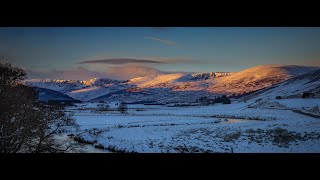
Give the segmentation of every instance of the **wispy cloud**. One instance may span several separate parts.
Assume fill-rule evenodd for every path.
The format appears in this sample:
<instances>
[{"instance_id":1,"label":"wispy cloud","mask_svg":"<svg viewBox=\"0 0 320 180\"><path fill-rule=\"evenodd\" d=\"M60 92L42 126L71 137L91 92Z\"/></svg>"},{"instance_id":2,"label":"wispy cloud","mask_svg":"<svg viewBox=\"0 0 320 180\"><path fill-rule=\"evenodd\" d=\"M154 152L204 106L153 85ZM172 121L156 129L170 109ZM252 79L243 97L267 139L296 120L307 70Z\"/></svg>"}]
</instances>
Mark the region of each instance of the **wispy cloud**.
<instances>
[{"instance_id":1,"label":"wispy cloud","mask_svg":"<svg viewBox=\"0 0 320 180\"><path fill-rule=\"evenodd\" d=\"M125 65L127 66L119 67L111 67L107 68L106 73L107 77L109 77L113 79L125 80L133 78L146 76L159 74L163 73L161 71L155 68L145 66L141 66Z\"/></svg>"},{"instance_id":2,"label":"wispy cloud","mask_svg":"<svg viewBox=\"0 0 320 180\"><path fill-rule=\"evenodd\" d=\"M131 58L108 59L94 60L83 61L77 64L85 64L85 68L81 65L73 68L60 70L56 69L52 70L24 68L28 74L28 78L53 79L65 79L84 80L94 78L106 78L122 80L126 80L131 78L167 73L174 73L172 72L160 70L155 67L150 67L151 65L174 64L193 64L198 62L189 58L183 57L166 58L162 57L147 57L139 58L135 57L135 59ZM101 63L107 65L111 64L111 66L102 66ZM112 66L114 65L121 65L119 66ZM121 60L118 62L119 59L123 59Z\"/></svg>"},{"instance_id":3,"label":"wispy cloud","mask_svg":"<svg viewBox=\"0 0 320 180\"><path fill-rule=\"evenodd\" d=\"M28 78L31 79L35 78L38 79L65 79L80 80L84 80L94 78L107 77L106 73L104 72L102 72L92 71L82 67L76 67L78 68L74 68L65 70L48 70L32 69L28 69L30 68L25 69L28 75Z\"/></svg>"},{"instance_id":4,"label":"wispy cloud","mask_svg":"<svg viewBox=\"0 0 320 180\"><path fill-rule=\"evenodd\" d=\"M145 76L150 75L154 75L162 73L163 72L155 68L143 66L126 65L122 67L110 67L106 68L102 71L98 71L86 69L87 68L80 67L64 70L45 70L33 69L25 68L25 69L28 74L28 78L31 79L56 79L79 80L85 80L93 78L107 78L121 80L125 80L137 77Z\"/></svg>"},{"instance_id":5,"label":"wispy cloud","mask_svg":"<svg viewBox=\"0 0 320 180\"><path fill-rule=\"evenodd\" d=\"M151 40L160 42L167 45L173 46L177 45L177 43L173 41L159 38L150 36L145 36L146 39L150 39Z\"/></svg>"},{"instance_id":6,"label":"wispy cloud","mask_svg":"<svg viewBox=\"0 0 320 180\"><path fill-rule=\"evenodd\" d=\"M149 57L145 59L149 59L151 60L160 62L166 64L192 64L196 63L198 64L202 62L189 58L181 57L170 58L154 57Z\"/></svg>"},{"instance_id":7,"label":"wispy cloud","mask_svg":"<svg viewBox=\"0 0 320 180\"><path fill-rule=\"evenodd\" d=\"M185 64L202 63L199 61L197 61L193 59L181 57L168 58L158 57L140 57L136 58L119 58L105 59L87 60L76 63L79 64L105 64L116 65L135 64L180 64Z\"/></svg>"},{"instance_id":8,"label":"wispy cloud","mask_svg":"<svg viewBox=\"0 0 320 180\"><path fill-rule=\"evenodd\" d=\"M162 62L151 60L139 59L123 58L120 58L116 59L109 59L93 60L88 60L79 62L78 64L90 64L94 63L105 64L115 64L117 65L122 64L139 63L145 64L150 63L162 63Z\"/></svg>"}]
</instances>

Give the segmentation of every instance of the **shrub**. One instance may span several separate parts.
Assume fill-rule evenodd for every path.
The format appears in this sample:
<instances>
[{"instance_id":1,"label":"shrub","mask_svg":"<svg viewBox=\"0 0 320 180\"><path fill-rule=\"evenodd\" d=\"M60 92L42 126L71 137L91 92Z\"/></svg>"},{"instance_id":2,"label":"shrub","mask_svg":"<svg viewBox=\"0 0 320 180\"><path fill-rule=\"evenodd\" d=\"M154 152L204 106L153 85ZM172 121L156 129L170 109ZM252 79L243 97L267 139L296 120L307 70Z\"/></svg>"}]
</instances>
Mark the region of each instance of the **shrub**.
<instances>
[{"instance_id":1,"label":"shrub","mask_svg":"<svg viewBox=\"0 0 320 180\"><path fill-rule=\"evenodd\" d=\"M225 104L231 104L231 100L228 98L226 98L222 100L222 103Z\"/></svg>"},{"instance_id":2,"label":"shrub","mask_svg":"<svg viewBox=\"0 0 320 180\"><path fill-rule=\"evenodd\" d=\"M309 92L304 92L302 96L302 98L307 98L311 97L312 94Z\"/></svg>"},{"instance_id":3,"label":"shrub","mask_svg":"<svg viewBox=\"0 0 320 180\"><path fill-rule=\"evenodd\" d=\"M231 100L227 97L225 96L227 95L224 95L220 97L214 99L214 103L220 103L227 104L231 104Z\"/></svg>"},{"instance_id":4,"label":"shrub","mask_svg":"<svg viewBox=\"0 0 320 180\"><path fill-rule=\"evenodd\" d=\"M96 140L94 141L85 140L83 137L75 136L74 139L76 141L79 143L84 144L91 144L92 145L96 143Z\"/></svg>"},{"instance_id":5,"label":"shrub","mask_svg":"<svg viewBox=\"0 0 320 180\"><path fill-rule=\"evenodd\" d=\"M206 96L199 98L198 101L200 104L200 105L204 106L208 106L210 103L210 99L207 97Z\"/></svg>"},{"instance_id":6,"label":"shrub","mask_svg":"<svg viewBox=\"0 0 320 180\"><path fill-rule=\"evenodd\" d=\"M229 142L239 139L241 135L241 131L236 131L238 132L234 132L223 137L224 141Z\"/></svg>"}]
</instances>

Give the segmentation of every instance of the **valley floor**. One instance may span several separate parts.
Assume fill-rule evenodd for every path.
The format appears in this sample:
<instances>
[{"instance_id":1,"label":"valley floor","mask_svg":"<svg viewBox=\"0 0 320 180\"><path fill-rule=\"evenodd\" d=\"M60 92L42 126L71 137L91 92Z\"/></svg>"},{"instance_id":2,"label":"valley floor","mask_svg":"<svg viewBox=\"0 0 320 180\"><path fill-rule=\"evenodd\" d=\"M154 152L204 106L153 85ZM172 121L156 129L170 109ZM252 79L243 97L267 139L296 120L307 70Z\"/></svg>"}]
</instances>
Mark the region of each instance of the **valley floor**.
<instances>
[{"instance_id":1,"label":"valley floor","mask_svg":"<svg viewBox=\"0 0 320 180\"><path fill-rule=\"evenodd\" d=\"M84 145L82 149L79 147L77 152L128 152L151 153L209 152L216 153L272 153L305 152L309 153L320 152L320 118L316 115L309 116L295 110L306 108L298 105L300 100L296 103L288 102L288 100L277 100L276 104L282 104L278 108L274 106L267 106L264 104L260 107L251 102L240 102L227 105L219 104L204 106L173 107L150 105L128 105L128 112L124 114L114 110L116 106L112 105L110 111L97 111L97 104L93 103L81 104L77 104L77 107L69 107L68 111L74 113L74 117L80 126L79 130L75 132L69 132L67 138L74 139ZM304 104L315 106L319 106L320 99L310 99L310 102ZM69 138L70 134L74 134L75 136Z\"/></svg>"}]
</instances>

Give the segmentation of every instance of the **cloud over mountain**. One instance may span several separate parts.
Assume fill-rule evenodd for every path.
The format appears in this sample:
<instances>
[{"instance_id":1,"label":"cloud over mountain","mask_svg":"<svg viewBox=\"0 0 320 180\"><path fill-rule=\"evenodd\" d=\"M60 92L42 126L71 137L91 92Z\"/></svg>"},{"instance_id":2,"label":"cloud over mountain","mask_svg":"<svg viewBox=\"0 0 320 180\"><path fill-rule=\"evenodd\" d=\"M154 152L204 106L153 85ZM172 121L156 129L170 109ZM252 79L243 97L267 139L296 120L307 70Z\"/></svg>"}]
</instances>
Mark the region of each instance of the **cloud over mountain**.
<instances>
[{"instance_id":1,"label":"cloud over mountain","mask_svg":"<svg viewBox=\"0 0 320 180\"><path fill-rule=\"evenodd\" d=\"M162 63L162 62L151 60L139 59L123 58L117 58L113 59L108 59L92 60L88 60L79 62L78 64L90 64L94 63L107 64L112 64L116 65L123 64L142 63L140 64L155 63Z\"/></svg>"},{"instance_id":2,"label":"cloud over mountain","mask_svg":"<svg viewBox=\"0 0 320 180\"><path fill-rule=\"evenodd\" d=\"M124 66L122 67L110 67L107 69L107 73L106 73L108 77L112 77L114 79L119 79L124 80L133 78L138 77L160 74L162 72L159 70L151 67L141 66Z\"/></svg>"},{"instance_id":3,"label":"cloud over mountain","mask_svg":"<svg viewBox=\"0 0 320 180\"><path fill-rule=\"evenodd\" d=\"M28 75L28 78L33 79L33 78L38 79L61 79L80 80L89 79L97 77L100 78L104 77L107 75L103 72L101 72L91 71L85 68L81 67L78 67L76 68L64 70L45 70L29 69L25 69Z\"/></svg>"},{"instance_id":4,"label":"cloud over mountain","mask_svg":"<svg viewBox=\"0 0 320 180\"><path fill-rule=\"evenodd\" d=\"M78 67L73 69L63 70L52 70L48 71L42 70L33 70L25 68L25 69L28 74L28 78L31 79L54 79L77 80L84 80L94 78L107 78L121 80L126 80L132 78L150 75L154 75L162 73L160 70L151 67L141 66L125 65L127 66L117 67L109 67L107 68L103 71L97 72L99 71L90 70L82 67Z\"/></svg>"}]
</instances>

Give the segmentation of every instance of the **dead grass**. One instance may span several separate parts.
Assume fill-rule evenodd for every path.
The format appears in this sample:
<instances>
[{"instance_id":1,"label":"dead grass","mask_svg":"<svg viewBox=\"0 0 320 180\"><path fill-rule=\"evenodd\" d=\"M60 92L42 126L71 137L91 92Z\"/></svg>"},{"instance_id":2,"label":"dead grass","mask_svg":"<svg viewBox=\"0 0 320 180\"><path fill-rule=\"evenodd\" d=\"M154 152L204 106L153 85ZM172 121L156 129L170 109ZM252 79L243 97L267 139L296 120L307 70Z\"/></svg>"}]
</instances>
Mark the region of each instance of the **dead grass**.
<instances>
[{"instance_id":1,"label":"dead grass","mask_svg":"<svg viewBox=\"0 0 320 180\"><path fill-rule=\"evenodd\" d=\"M223 140L227 142L231 142L240 138L241 134L241 131L237 131L237 132L232 133L224 136L223 139Z\"/></svg>"}]
</instances>

